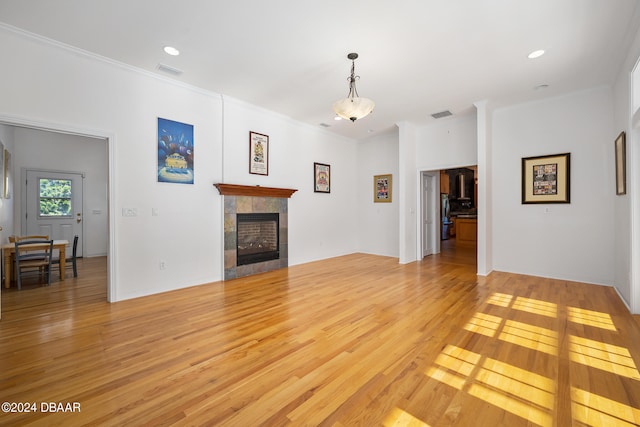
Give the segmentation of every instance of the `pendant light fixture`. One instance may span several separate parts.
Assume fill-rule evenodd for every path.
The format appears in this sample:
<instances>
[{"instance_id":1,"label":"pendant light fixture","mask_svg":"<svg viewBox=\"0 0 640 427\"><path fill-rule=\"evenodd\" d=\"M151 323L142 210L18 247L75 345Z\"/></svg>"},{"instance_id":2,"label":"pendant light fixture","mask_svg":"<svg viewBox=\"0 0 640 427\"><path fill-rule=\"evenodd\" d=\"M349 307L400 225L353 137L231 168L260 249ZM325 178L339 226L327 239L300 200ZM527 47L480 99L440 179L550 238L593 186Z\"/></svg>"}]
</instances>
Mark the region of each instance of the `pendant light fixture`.
<instances>
[{"instance_id":1,"label":"pendant light fixture","mask_svg":"<svg viewBox=\"0 0 640 427\"><path fill-rule=\"evenodd\" d=\"M361 77L355 75L355 61L358 57L358 53L349 53L347 57L352 61L351 74L348 79L349 83L349 91L347 97L338 101L333 104L333 108L336 114L341 117L352 121L353 122L366 116L373 111L375 104L371 99L359 97L356 87L356 80Z\"/></svg>"}]
</instances>

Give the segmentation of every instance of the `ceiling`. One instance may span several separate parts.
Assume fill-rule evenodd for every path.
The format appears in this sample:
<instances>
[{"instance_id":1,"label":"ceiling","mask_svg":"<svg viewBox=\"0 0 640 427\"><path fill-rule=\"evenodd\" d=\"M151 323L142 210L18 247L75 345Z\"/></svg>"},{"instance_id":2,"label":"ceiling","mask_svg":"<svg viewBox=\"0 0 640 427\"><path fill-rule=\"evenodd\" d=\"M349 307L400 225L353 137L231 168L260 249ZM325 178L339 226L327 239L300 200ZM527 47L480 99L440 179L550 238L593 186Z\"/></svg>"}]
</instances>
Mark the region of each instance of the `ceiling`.
<instances>
[{"instance_id":1,"label":"ceiling","mask_svg":"<svg viewBox=\"0 0 640 427\"><path fill-rule=\"evenodd\" d=\"M494 107L533 100L614 82L626 51L638 27L638 0L394 0L326 0L313 2L297 0L93 0L0 0L0 21L8 25L201 88L238 99L318 127L325 123L328 131L358 139L388 130L401 121L424 124L434 121L431 114L450 109L454 117L471 113L475 101L488 100ZM346 56L357 51L356 69L358 93L377 102L374 113L354 123L334 120L333 102L347 95L351 63ZM178 77L157 69L160 63L183 72ZM162 51L166 44L180 49L180 56L170 56ZM541 58L527 59L527 55L538 48L547 51Z\"/></svg>"}]
</instances>

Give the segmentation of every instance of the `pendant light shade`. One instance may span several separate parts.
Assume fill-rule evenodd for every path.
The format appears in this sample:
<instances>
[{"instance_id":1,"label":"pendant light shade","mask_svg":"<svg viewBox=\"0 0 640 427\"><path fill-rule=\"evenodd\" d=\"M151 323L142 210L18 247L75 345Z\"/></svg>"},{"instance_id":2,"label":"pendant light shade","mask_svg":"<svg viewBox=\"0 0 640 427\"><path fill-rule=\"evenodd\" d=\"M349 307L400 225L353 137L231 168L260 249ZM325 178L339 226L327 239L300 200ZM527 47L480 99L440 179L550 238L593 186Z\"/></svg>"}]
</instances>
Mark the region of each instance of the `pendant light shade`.
<instances>
[{"instance_id":1,"label":"pendant light shade","mask_svg":"<svg viewBox=\"0 0 640 427\"><path fill-rule=\"evenodd\" d=\"M339 116L345 119L351 120L353 122L366 116L373 111L375 104L371 99L359 97L356 87L356 81L360 77L355 75L355 61L358 57L358 53L350 53L347 58L352 61L351 74L348 79L349 83L349 92L346 98L336 101L333 105L334 112Z\"/></svg>"}]
</instances>

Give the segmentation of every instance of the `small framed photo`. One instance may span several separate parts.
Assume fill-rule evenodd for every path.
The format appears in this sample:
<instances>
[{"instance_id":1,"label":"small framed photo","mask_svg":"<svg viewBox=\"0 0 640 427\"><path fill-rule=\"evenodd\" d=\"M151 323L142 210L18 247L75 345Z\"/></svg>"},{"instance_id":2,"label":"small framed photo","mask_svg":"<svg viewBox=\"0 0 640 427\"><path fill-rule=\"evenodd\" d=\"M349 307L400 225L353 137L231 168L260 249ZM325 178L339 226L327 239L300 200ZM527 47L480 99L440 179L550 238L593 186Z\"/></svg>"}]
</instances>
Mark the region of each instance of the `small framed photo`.
<instances>
[{"instance_id":1,"label":"small framed photo","mask_svg":"<svg viewBox=\"0 0 640 427\"><path fill-rule=\"evenodd\" d=\"M314 192L325 193L330 193L330 165L318 163L314 163Z\"/></svg>"},{"instance_id":2,"label":"small framed photo","mask_svg":"<svg viewBox=\"0 0 640 427\"><path fill-rule=\"evenodd\" d=\"M250 147L249 151L250 155L249 170L249 174L268 175L269 155L269 136L262 134L250 131L249 143Z\"/></svg>"},{"instance_id":3,"label":"small framed photo","mask_svg":"<svg viewBox=\"0 0 640 427\"><path fill-rule=\"evenodd\" d=\"M374 203L392 203L392 174L386 174L384 175L378 175L374 176L374 185L373 189L374 193Z\"/></svg>"},{"instance_id":4,"label":"small framed photo","mask_svg":"<svg viewBox=\"0 0 640 427\"><path fill-rule=\"evenodd\" d=\"M570 203L570 153L559 154L522 158L522 204L551 203Z\"/></svg>"},{"instance_id":5,"label":"small framed photo","mask_svg":"<svg viewBox=\"0 0 640 427\"><path fill-rule=\"evenodd\" d=\"M616 182L616 195L622 195L626 194L626 140L625 133L623 130L618 136L615 140L615 160Z\"/></svg>"}]
</instances>

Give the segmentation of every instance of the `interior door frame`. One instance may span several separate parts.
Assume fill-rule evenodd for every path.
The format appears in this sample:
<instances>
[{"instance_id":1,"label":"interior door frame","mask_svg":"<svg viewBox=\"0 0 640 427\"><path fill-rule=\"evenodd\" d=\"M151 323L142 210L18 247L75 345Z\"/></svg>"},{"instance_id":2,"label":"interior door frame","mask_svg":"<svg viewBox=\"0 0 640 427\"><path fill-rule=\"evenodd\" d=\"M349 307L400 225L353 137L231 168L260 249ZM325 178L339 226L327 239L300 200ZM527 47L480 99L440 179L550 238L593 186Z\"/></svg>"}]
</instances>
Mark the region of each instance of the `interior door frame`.
<instances>
[{"instance_id":1,"label":"interior door frame","mask_svg":"<svg viewBox=\"0 0 640 427\"><path fill-rule=\"evenodd\" d=\"M420 234L420 238L418 239L419 249L418 253L419 255L418 259L424 258L426 249L429 245L425 245L425 239L430 239L433 250L432 254L436 254L440 252L439 225L439 171L421 171L420 176L420 224L419 228ZM427 181L431 181L432 190L429 194L429 200L424 200L427 185ZM431 225L427 231L425 222L430 213L433 220ZM429 212L425 212L428 208Z\"/></svg>"},{"instance_id":2,"label":"interior door frame","mask_svg":"<svg viewBox=\"0 0 640 427\"><path fill-rule=\"evenodd\" d=\"M30 172L34 172L46 174L68 174L79 175L81 178L81 188L83 196L83 206L80 207L82 212L80 226L82 231L81 232L82 239L79 243L79 248L84 248L85 222L84 190L85 180L85 172L55 170L38 168L22 167L20 175L21 180L20 184L22 188L21 195L21 212L23 217L20 220L21 235L27 235L27 222L24 216L28 213L27 209L27 174ZM72 220L76 220L74 213ZM83 252L79 252L79 256Z\"/></svg>"},{"instance_id":3,"label":"interior door frame","mask_svg":"<svg viewBox=\"0 0 640 427\"><path fill-rule=\"evenodd\" d=\"M117 246L115 224L115 178L116 166L115 162L116 144L116 138L115 133L110 132L93 128L86 128L80 127L66 123L62 123L42 121L20 116L13 116L0 113L0 123L9 126L15 126L52 132L90 137L104 140L107 145L107 160L108 164L107 173L107 180L108 184L107 195L107 207L109 215L108 219L107 258L107 302L113 302L118 300L114 278L117 277L117 269L115 253L115 247Z\"/></svg>"}]
</instances>

